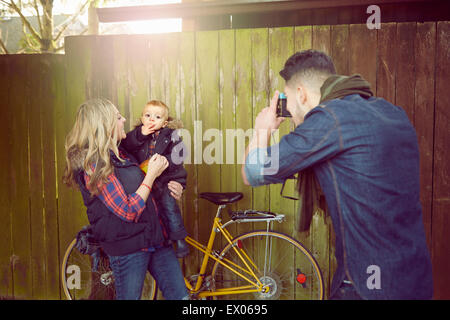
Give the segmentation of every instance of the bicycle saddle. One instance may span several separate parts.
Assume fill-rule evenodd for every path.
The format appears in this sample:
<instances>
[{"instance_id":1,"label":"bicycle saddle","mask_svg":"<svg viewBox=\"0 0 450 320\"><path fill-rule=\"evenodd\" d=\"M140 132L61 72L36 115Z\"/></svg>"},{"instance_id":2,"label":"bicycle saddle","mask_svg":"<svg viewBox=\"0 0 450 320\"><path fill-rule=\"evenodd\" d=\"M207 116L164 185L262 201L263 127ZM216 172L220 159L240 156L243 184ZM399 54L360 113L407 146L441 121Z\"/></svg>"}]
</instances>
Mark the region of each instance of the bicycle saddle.
<instances>
[{"instance_id":1,"label":"bicycle saddle","mask_svg":"<svg viewBox=\"0 0 450 320\"><path fill-rule=\"evenodd\" d=\"M221 205L235 202L243 198L243 194L239 192L219 193L207 192L203 192L205 193L200 193L199 197L207 200L217 205Z\"/></svg>"}]
</instances>

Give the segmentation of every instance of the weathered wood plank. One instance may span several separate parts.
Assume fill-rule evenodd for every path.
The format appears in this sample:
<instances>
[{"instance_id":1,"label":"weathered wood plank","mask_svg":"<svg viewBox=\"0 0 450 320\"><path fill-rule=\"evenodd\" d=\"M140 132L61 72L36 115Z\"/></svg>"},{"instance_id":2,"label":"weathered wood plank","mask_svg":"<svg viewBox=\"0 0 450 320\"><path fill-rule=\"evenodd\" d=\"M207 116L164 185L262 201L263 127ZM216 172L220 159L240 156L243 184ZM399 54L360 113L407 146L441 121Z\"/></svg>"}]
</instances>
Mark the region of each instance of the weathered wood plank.
<instances>
[{"instance_id":1,"label":"weathered wood plank","mask_svg":"<svg viewBox=\"0 0 450 320\"><path fill-rule=\"evenodd\" d=\"M316 50L319 50L329 55L331 55L331 27L329 26L324 25L320 26L313 26L312 29L313 29L312 34L312 48Z\"/></svg>"},{"instance_id":2,"label":"weathered wood plank","mask_svg":"<svg viewBox=\"0 0 450 320\"><path fill-rule=\"evenodd\" d=\"M90 67L91 79L90 94L89 98L104 98L109 100L114 103L117 101L117 89L113 86L114 74L114 37L108 37L94 36L91 59L91 69Z\"/></svg>"},{"instance_id":3,"label":"weathered wood plank","mask_svg":"<svg viewBox=\"0 0 450 320\"><path fill-rule=\"evenodd\" d=\"M234 144L228 138L230 132L234 132L238 125L236 122L237 118L236 101L237 101L236 90L236 47L235 30L223 30L219 32L219 102L220 128L223 154L222 163L220 167L220 188L221 192L233 192L237 191L237 184L240 179L237 175L236 148ZM220 237L220 248L224 247L227 243L223 237ZM235 234L236 225L231 225L229 231ZM224 222L228 219L227 213L223 212ZM228 207L233 210L236 209L237 205L233 204ZM250 200L244 194L244 200L239 201L238 205L243 201Z\"/></svg>"},{"instance_id":4,"label":"weathered wood plank","mask_svg":"<svg viewBox=\"0 0 450 320\"><path fill-rule=\"evenodd\" d=\"M331 46L330 55L333 60L337 74L348 75L349 71L349 58L348 60L349 52L349 25L335 25L331 27Z\"/></svg>"},{"instance_id":5,"label":"weathered wood plank","mask_svg":"<svg viewBox=\"0 0 450 320\"><path fill-rule=\"evenodd\" d=\"M73 239L82 226L88 224L86 209L82 201L81 194L78 190L70 188L63 184L62 179L65 168L65 138L73 126L78 108L83 102L93 96L92 90L91 65L91 51L94 46L95 37L69 37L65 39L66 86L70 83L70 90L66 90L65 105L55 110L56 150L57 166L58 196L58 223L60 240L59 245L60 260L62 260L67 247Z\"/></svg>"},{"instance_id":6,"label":"weathered wood plank","mask_svg":"<svg viewBox=\"0 0 450 320\"><path fill-rule=\"evenodd\" d=\"M294 31L295 35L294 46L295 52L311 49L312 47L313 37L312 39L313 30L312 26L304 26L300 27L295 27ZM294 230L293 237L305 245L305 248L312 249L312 236L315 231L311 228L304 232L299 232L296 230ZM310 267L306 267L305 262L306 261L304 255L296 252L295 259L295 266L303 272L307 274L311 274L312 270ZM297 286L295 293L295 299L309 299L313 293L315 288L311 287L304 288L301 286ZM298 211L301 205L300 200L294 202L294 218L293 222L295 227L298 221Z\"/></svg>"},{"instance_id":7,"label":"weathered wood plank","mask_svg":"<svg viewBox=\"0 0 450 320\"><path fill-rule=\"evenodd\" d=\"M417 134L420 153L420 158L421 200L423 211L423 217L428 245L431 251L432 243L432 198L433 176L433 154L434 126L435 76L436 25L433 21L425 23L418 23L415 42L415 126Z\"/></svg>"},{"instance_id":8,"label":"weathered wood plank","mask_svg":"<svg viewBox=\"0 0 450 320\"><path fill-rule=\"evenodd\" d=\"M358 73L371 84L372 90L376 96L376 71L377 65L376 61L377 49L377 29L369 30L365 24L349 25L350 50L349 63L349 73L352 74Z\"/></svg>"},{"instance_id":9,"label":"weathered wood plank","mask_svg":"<svg viewBox=\"0 0 450 320\"><path fill-rule=\"evenodd\" d=\"M331 223L330 219L326 214L323 207L315 212L312 218L310 229L311 229L312 243L311 250L318 262L323 274L325 289L325 296L327 297L329 291L329 287L332 279L332 273L330 273L330 262L329 258L330 250L330 237ZM331 42L331 30L330 26L313 26L312 43L313 49L320 50L331 56L332 49Z\"/></svg>"},{"instance_id":10,"label":"weathered wood plank","mask_svg":"<svg viewBox=\"0 0 450 320\"><path fill-rule=\"evenodd\" d=\"M279 71L284 67L285 62L294 52L294 28L289 28L283 28L269 29L269 76L271 93L271 97L277 89L280 93L284 91L284 79L279 75ZM280 195L282 184L270 185L270 211L284 214L286 218L285 222L277 226L273 226L278 230L289 235L293 235L294 225L294 200L283 198ZM291 131L291 126L289 121L285 121L279 128L278 133L279 137L274 136L272 143L278 143L280 138ZM288 253L289 256L286 261L285 270L286 274L295 274L294 261L294 251ZM287 291L282 293L281 299L292 299L294 296L294 291ZM285 188L292 193L293 189L293 183L288 183ZM294 280L294 276L284 280L291 285ZM287 248L276 248L273 250L287 250Z\"/></svg>"},{"instance_id":11,"label":"weathered wood plank","mask_svg":"<svg viewBox=\"0 0 450 320\"><path fill-rule=\"evenodd\" d=\"M0 225L0 243L3 243L0 247L0 296L9 297L13 297L13 278L11 265L12 251L12 242L11 225L12 221L11 214L11 191L9 183L3 183L1 188L0 201L0 218L2 222ZM11 62L12 56L4 55L0 55L0 70L2 70L0 77L0 115L4 122L0 129L1 136L0 145L1 150L12 150L13 138L15 135L11 128L12 115L14 111L10 102L10 98L11 84L10 77L12 73L12 64ZM12 152L0 152L0 162L5 167L0 172L0 181L12 182L11 169L12 163Z\"/></svg>"},{"instance_id":12,"label":"weathered wood plank","mask_svg":"<svg viewBox=\"0 0 450 320\"><path fill-rule=\"evenodd\" d=\"M198 197L197 174L197 167L194 163L194 136L196 116L196 74L195 65L196 61L195 56L195 33L191 32L183 32L180 37L179 59L180 79L180 116L184 124L184 133L183 140L188 150L187 158L185 160L185 166L187 173L187 186L184 192L183 201L184 222L189 235L194 239L198 238L199 201ZM191 275L198 272L199 254L197 250L192 249L190 255L184 259L185 275Z\"/></svg>"},{"instance_id":13,"label":"weathered wood plank","mask_svg":"<svg viewBox=\"0 0 450 320\"><path fill-rule=\"evenodd\" d=\"M143 35L138 35L128 38L128 59L129 93L129 109L128 113L130 130L139 123L139 119L146 102L150 100L150 85L151 87L150 78L150 70L151 66L150 53L150 37Z\"/></svg>"},{"instance_id":14,"label":"weathered wood plank","mask_svg":"<svg viewBox=\"0 0 450 320\"><path fill-rule=\"evenodd\" d=\"M49 102L52 100L47 96L49 84L51 80L48 68L49 62L45 63L46 56L42 55L34 55L29 57L28 61L27 76L30 82L30 88L32 88L34 98L30 100L28 108L29 145L30 187L29 202L30 200L30 220L31 242L31 270L33 293L32 297L35 299L46 299L46 288L45 255L46 257L44 207L43 170L44 160L43 147L44 141L42 135L42 127L47 120L43 118L42 110L49 107Z\"/></svg>"},{"instance_id":15,"label":"weathered wood plank","mask_svg":"<svg viewBox=\"0 0 450 320\"><path fill-rule=\"evenodd\" d=\"M378 96L383 98L392 103L395 103L396 85L397 63L396 59L397 59L396 51L397 47L397 23L387 23L383 24L378 32L378 48L377 71L377 78L376 87Z\"/></svg>"},{"instance_id":16,"label":"weathered wood plank","mask_svg":"<svg viewBox=\"0 0 450 320\"><path fill-rule=\"evenodd\" d=\"M243 193L244 198L237 203L234 209L243 210L252 208L253 200L253 192L251 187L244 185L241 174L241 167L246 147L251 136L252 123L255 116L253 113L253 103L252 66L252 34L253 30L248 29L236 30L236 55L235 74L236 100L234 108L235 125L237 137L235 141L235 172L236 190ZM236 225L236 233L243 233L249 231L253 226L249 223Z\"/></svg>"},{"instance_id":17,"label":"weathered wood plank","mask_svg":"<svg viewBox=\"0 0 450 320\"><path fill-rule=\"evenodd\" d=\"M166 67L167 65L165 55L163 51L164 45L164 35L156 34L149 36L149 49L150 77L150 100L159 100L164 101L166 100L165 91L166 84L168 76L168 71Z\"/></svg>"},{"instance_id":18,"label":"weathered wood plank","mask_svg":"<svg viewBox=\"0 0 450 320\"><path fill-rule=\"evenodd\" d=\"M130 99L129 92L128 69L128 54L127 50L128 46L127 40L127 36L121 35L113 38L112 48L113 52L113 65L111 68L115 70L111 78L112 78L112 89L114 93L111 99L118 109L121 114L126 118L125 126L124 127L126 133L133 127L130 118Z\"/></svg>"},{"instance_id":19,"label":"weathered wood plank","mask_svg":"<svg viewBox=\"0 0 450 320\"><path fill-rule=\"evenodd\" d=\"M269 105L270 97L269 66L269 59L268 55L269 45L269 29L254 29L251 34L252 40L251 56L252 66L252 115L252 122L261 110ZM268 210L270 203L270 186L261 186L253 189L253 208L257 210ZM254 128L254 122L252 126Z\"/></svg>"},{"instance_id":20,"label":"weathered wood plank","mask_svg":"<svg viewBox=\"0 0 450 320\"><path fill-rule=\"evenodd\" d=\"M448 89L448 71L450 67L450 22L437 22L436 75L435 123L434 157L433 190L432 251L433 262L434 286L434 298L439 299L447 299L450 285L450 278L448 270L450 269L450 241L448 241L448 226L450 222L450 178L450 151L449 147L450 135L450 92Z\"/></svg>"},{"instance_id":21,"label":"weathered wood plank","mask_svg":"<svg viewBox=\"0 0 450 320\"><path fill-rule=\"evenodd\" d=\"M11 180L9 185L11 192L11 207L12 239L13 251L12 262L14 290L14 296L18 298L32 297L31 247L30 226L30 209L29 196L30 192L29 179L30 178L28 152L29 145L28 136L29 132L28 123L30 117L29 106L30 88L26 70L28 66L29 56L25 55L17 55L11 62L13 71L10 75L11 86L9 103L13 107L13 116L11 119L11 130L14 134L14 142L9 151L12 155L9 169L11 172Z\"/></svg>"},{"instance_id":22,"label":"weathered wood plank","mask_svg":"<svg viewBox=\"0 0 450 320\"><path fill-rule=\"evenodd\" d=\"M236 59L235 48L235 30L224 30L219 32L219 100L220 126L222 145L223 159L221 167L221 192L232 192L236 190L236 174L235 170L236 166L235 148L229 142L226 134L227 130L235 130L236 126L236 87L235 64Z\"/></svg>"},{"instance_id":23,"label":"weathered wood plank","mask_svg":"<svg viewBox=\"0 0 450 320\"><path fill-rule=\"evenodd\" d=\"M283 78L279 75L279 71L283 69L285 61L294 53L294 39L293 28L276 28L272 29L269 29L269 65L270 99L271 99L276 90L283 93L285 84ZM294 228L286 226L293 223L293 212L294 204L293 200L282 198L280 195L282 184L270 185L270 210L274 212L286 214L287 222L280 227L282 231L288 234L292 234ZM277 133L273 135L272 143L278 143L280 138L291 131L290 121L289 120L282 123ZM288 190L288 193L292 193L293 185L290 183L284 188Z\"/></svg>"},{"instance_id":24,"label":"weathered wood plank","mask_svg":"<svg viewBox=\"0 0 450 320\"><path fill-rule=\"evenodd\" d=\"M338 74L349 75L349 25L337 25L335 26L331 26L331 56L335 65L336 71ZM328 282L331 287L332 278L337 268L337 261L335 255L335 236L334 229L329 217L327 218L327 222L329 225L329 276ZM327 210L326 206L321 208L326 211ZM320 201L325 201L324 196ZM328 215L328 212L325 213Z\"/></svg>"},{"instance_id":25,"label":"weathered wood plank","mask_svg":"<svg viewBox=\"0 0 450 320\"><path fill-rule=\"evenodd\" d=\"M415 21L410 23L401 23L397 24L397 63L398 67L396 75L396 95L395 104L403 108L406 112L411 122L415 124L414 98L415 94L415 72L414 49L414 42L416 35L416 25Z\"/></svg>"},{"instance_id":26,"label":"weathered wood plank","mask_svg":"<svg viewBox=\"0 0 450 320\"><path fill-rule=\"evenodd\" d=\"M218 31L205 31L196 34L196 95L197 119L200 126L197 138L195 141L194 161L198 163L198 180L198 192L220 192L220 164L223 160L222 146L220 133L219 84L219 36ZM200 199L198 228L199 232L198 238L200 242L206 244L211 230L214 214L217 210L217 206L212 204L208 201Z\"/></svg>"},{"instance_id":27,"label":"weathered wood plank","mask_svg":"<svg viewBox=\"0 0 450 320\"><path fill-rule=\"evenodd\" d=\"M162 60L163 74L164 76L162 80L163 90L165 99L164 101L169 108L170 114L173 118L180 118L180 89L179 62L180 48L179 33L169 33L171 34L166 34L163 40L163 46L162 51L164 55Z\"/></svg>"},{"instance_id":28,"label":"weathered wood plank","mask_svg":"<svg viewBox=\"0 0 450 320\"><path fill-rule=\"evenodd\" d=\"M58 194L57 186L62 184L57 178L57 164L64 159L57 159L56 146L57 133L56 130L56 118L57 110L64 109L66 88L65 83L65 60L63 55L51 55L49 68L51 75L48 94L50 95L51 99L47 108L43 108L42 113L44 119L42 128L44 163L43 169L44 185L44 205L46 261L46 269L47 299L60 299L60 294L59 290L60 276L59 243L60 239L58 229L58 208L57 206Z\"/></svg>"}]
</instances>

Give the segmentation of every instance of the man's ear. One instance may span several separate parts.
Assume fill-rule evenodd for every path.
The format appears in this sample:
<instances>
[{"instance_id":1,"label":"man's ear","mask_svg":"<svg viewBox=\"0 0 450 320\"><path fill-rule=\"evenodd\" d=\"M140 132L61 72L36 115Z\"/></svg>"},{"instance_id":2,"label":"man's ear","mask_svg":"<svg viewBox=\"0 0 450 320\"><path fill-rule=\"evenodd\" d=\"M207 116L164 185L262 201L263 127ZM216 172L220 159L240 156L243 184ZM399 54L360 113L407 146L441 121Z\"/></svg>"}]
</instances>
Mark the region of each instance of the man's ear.
<instances>
[{"instance_id":1,"label":"man's ear","mask_svg":"<svg viewBox=\"0 0 450 320\"><path fill-rule=\"evenodd\" d=\"M304 86L300 85L297 86L296 94L297 98L301 105L304 105L306 102L308 98L308 94L306 89Z\"/></svg>"}]
</instances>

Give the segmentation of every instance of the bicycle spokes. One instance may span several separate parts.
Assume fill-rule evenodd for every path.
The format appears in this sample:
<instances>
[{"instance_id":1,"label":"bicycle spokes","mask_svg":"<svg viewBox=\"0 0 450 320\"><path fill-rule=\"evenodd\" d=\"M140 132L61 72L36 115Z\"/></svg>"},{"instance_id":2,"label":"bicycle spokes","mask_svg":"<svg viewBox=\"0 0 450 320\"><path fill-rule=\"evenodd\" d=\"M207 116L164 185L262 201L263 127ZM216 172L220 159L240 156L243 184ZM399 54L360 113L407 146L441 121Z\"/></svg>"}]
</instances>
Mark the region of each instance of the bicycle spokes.
<instances>
[{"instance_id":1,"label":"bicycle spokes","mask_svg":"<svg viewBox=\"0 0 450 320\"><path fill-rule=\"evenodd\" d=\"M321 273L314 259L303 246L288 236L269 231L256 231L241 236L226 247L221 254L223 258L242 269L249 269L248 274L254 275L259 286L251 286L247 280L234 273L230 272L229 268L225 268L220 263L215 265L213 272L216 290L220 289L224 292L229 291L230 295L223 298L232 298L236 294L235 298L244 299L321 299L323 295L323 283Z\"/></svg>"}]
</instances>

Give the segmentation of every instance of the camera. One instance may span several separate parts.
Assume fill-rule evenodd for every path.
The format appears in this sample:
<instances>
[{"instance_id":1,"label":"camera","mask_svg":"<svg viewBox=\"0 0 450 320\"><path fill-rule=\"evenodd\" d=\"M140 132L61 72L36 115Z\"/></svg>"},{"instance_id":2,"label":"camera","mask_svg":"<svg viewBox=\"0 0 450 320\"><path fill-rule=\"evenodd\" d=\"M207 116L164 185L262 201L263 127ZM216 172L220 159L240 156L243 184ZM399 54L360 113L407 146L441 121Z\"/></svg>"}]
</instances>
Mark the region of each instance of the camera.
<instances>
[{"instance_id":1,"label":"camera","mask_svg":"<svg viewBox=\"0 0 450 320\"><path fill-rule=\"evenodd\" d=\"M278 97L277 106L277 116L280 117L293 117L287 109L287 99L285 94L284 93L280 93Z\"/></svg>"}]
</instances>

